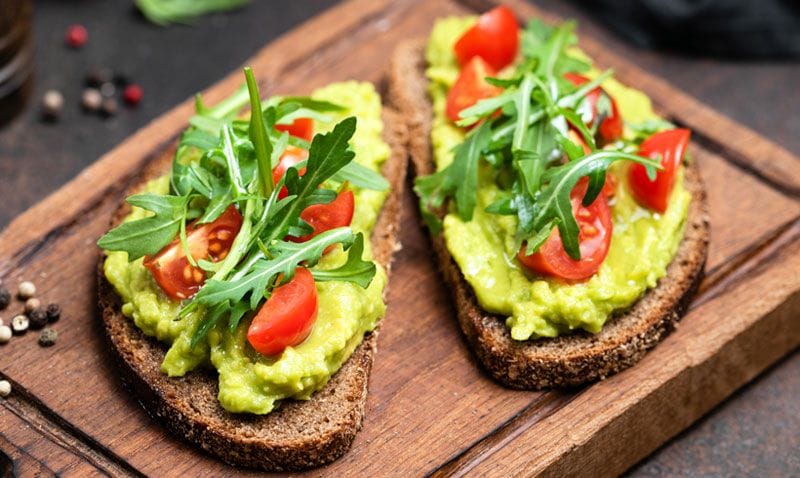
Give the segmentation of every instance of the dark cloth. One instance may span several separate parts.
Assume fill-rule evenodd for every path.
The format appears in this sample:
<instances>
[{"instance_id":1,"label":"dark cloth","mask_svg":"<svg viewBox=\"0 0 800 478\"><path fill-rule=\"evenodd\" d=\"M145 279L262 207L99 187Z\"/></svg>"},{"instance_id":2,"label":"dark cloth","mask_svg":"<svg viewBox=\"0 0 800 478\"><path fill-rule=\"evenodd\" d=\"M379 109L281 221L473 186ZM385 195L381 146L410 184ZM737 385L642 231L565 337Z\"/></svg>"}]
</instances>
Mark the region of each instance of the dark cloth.
<instances>
[{"instance_id":1,"label":"dark cloth","mask_svg":"<svg viewBox=\"0 0 800 478\"><path fill-rule=\"evenodd\" d=\"M596 18L630 41L644 47L677 50L688 54L722 56L738 58L755 58L760 57L783 58L800 57L800 0L576 0Z\"/></svg>"}]
</instances>

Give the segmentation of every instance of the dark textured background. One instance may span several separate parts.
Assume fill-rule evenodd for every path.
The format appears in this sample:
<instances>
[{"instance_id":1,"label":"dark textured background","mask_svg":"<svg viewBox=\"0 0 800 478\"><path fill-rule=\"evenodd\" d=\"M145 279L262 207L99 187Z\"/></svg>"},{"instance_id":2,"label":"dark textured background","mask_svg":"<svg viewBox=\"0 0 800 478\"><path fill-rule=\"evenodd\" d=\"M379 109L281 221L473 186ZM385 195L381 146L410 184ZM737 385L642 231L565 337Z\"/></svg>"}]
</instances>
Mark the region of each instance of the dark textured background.
<instances>
[{"instance_id":1,"label":"dark textured background","mask_svg":"<svg viewBox=\"0 0 800 478\"><path fill-rule=\"evenodd\" d=\"M127 0L37 0L35 5L36 81L33 100L25 112L0 132L0 228L6 225L12 218L61 185L144 124L233 70L264 44L331 5L335 0L281 0L255 1L245 10L202 18L192 27L158 27L145 22ZM800 468L800 355L796 352L740 391L703 419L631 470L633 476L795 476ZM795 153L800 155L800 62L724 61L672 53L646 51L626 44L573 6L552 0L533 0L538 5L581 20L581 31L595 36L642 67L656 73L725 114L765 135ZM82 80L93 66L115 67L143 86L146 98L137 109L125 109L109 120L82 113L79 105ZM40 121L37 100L48 87L62 90L67 101L61 121L53 124ZM91 34L86 48L76 51L63 48L64 29L71 23L83 23Z\"/></svg>"}]
</instances>

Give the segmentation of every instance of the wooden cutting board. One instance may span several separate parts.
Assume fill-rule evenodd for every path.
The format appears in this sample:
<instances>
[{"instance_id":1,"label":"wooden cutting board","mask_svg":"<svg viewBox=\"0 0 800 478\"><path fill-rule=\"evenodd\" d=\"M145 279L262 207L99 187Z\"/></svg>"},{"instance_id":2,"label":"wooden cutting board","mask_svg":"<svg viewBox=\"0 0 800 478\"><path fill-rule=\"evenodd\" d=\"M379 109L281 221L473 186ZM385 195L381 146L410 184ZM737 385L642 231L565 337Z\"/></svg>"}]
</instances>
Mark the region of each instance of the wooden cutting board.
<instances>
[{"instance_id":1,"label":"wooden cutting board","mask_svg":"<svg viewBox=\"0 0 800 478\"><path fill-rule=\"evenodd\" d=\"M570 391L525 392L505 389L485 375L467 349L457 326L447 290L441 284L410 193L406 197L401 251L396 256L389 296L389 309L381 331L364 426L350 451L338 462L309 474L354 475L556 475L621 473L800 343L800 159L604 49L587 36L580 44L603 67L613 67L619 79L648 93L665 118L694 130L692 152L707 183L712 230L706 280L679 329L632 369L594 385ZM111 215L145 164L173 143L194 109L187 100L128 139L55 193L14 220L0 235L0 278L10 286L27 279L36 281L44 301L60 302L64 310L58 345L47 350L37 346L34 332L0 347L0 375L13 383L14 394L0 403L0 446L21 475L88 475L217 476L248 472L233 469L173 437L147 416L122 385L105 348L95 307L96 240L106 229ZM490 1L428 0L352 0L328 11L273 42L246 63L253 66L265 93L304 93L332 81L353 78L375 81L383 90L390 51L401 39L427 35L435 18L489 9ZM238 70L205 92L211 103L232 92L243 80ZM549 16L518 0L510 2L521 17ZM22 307L17 302L1 315L8 319Z\"/></svg>"}]
</instances>

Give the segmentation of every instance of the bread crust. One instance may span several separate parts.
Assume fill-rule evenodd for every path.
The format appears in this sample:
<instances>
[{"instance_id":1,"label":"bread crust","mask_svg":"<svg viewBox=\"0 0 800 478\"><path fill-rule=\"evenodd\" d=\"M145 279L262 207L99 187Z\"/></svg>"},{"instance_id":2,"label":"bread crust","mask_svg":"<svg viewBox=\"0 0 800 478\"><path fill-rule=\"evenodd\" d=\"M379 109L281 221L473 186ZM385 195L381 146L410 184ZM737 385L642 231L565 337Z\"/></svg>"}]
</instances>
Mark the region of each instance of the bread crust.
<instances>
[{"instance_id":1,"label":"bread crust","mask_svg":"<svg viewBox=\"0 0 800 478\"><path fill-rule=\"evenodd\" d=\"M232 465L271 471L301 470L316 467L333 461L346 452L362 424L365 408L369 377L377 345L378 329L366 335L363 341L326 386L306 401L284 400L276 410L267 415L233 414L223 410L217 399L218 386L215 370L195 370L180 378L170 378L159 370L166 351L165 345L145 335L127 318L121 314L121 300L103 275L102 264L106 256L102 255L98 269L98 303L104 332L125 384L133 391L148 414L179 437L199 446L207 452ZM397 113L384 107L384 140L391 146L391 154L381 171L391 184L391 191L380 212L371 238L374 258L390 272L393 253L399 248L398 231L402 197L407 167L406 130ZM167 172L175 149L166 152L148 166L130 192L141 189L145 182ZM129 213L130 207L124 204L115 214L111 225L117 224Z\"/></svg>"},{"instance_id":2,"label":"bread crust","mask_svg":"<svg viewBox=\"0 0 800 478\"><path fill-rule=\"evenodd\" d=\"M452 291L460 326L470 346L491 376L508 387L519 389L534 389L575 386L605 378L633 365L673 330L684 313L702 277L708 249L709 225L705 191L696 165L690 163L686 169L685 186L692 195L684 237L665 277L625 312L609 320L597 335L582 331L558 337L524 341L513 341L504 318L487 312L479 306L473 291L447 249L443 235L431 235L432 246L444 279ZM409 152L417 175L425 175L435 171L430 141L432 110L427 91L427 80L425 76L424 40L413 40L400 45L393 56L389 82L390 100L403 114L409 133Z\"/></svg>"}]
</instances>

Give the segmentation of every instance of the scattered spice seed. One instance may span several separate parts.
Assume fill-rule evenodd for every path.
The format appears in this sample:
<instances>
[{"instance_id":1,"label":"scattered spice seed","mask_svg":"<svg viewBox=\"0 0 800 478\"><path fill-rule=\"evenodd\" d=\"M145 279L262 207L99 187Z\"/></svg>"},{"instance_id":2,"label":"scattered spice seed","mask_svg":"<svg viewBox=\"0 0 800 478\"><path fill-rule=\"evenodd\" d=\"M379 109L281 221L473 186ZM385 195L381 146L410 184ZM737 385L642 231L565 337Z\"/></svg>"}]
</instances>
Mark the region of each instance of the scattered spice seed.
<instances>
[{"instance_id":1,"label":"scattered spice seed","mask_svg":"<svg viewBox=\"0 0 800 478\"><path fill-rule=\"evenodd\" d=\"M59 320L61 314L61 310L59 305L55 303L52 303L47 306L46 312L49 322L55 322Z\"/></svg>"},{"instance_id":2,"label":"scattered spice seed","mask_svg":"<svg viewBox=\"0 0 800 478\"><path fill-rule=\"evenodd\" d=\"M0 344L5 344L9 342L13 334L11 328L5 325L0 325Z\"/></svg>"},{"instance_id":3,"label":"scattered spice seed","mask_svg":"<svg viewBox=\"0 0 800 478\"><path fill-rule=\"evenodd\" d=\"M29 326L29 320L26 316L22 315L18 315L13 318L11 322L11 326L13 333L19 335L24 334L28 330Z\"/></svg>"},{"instance_id":4,"label":"scattered spice seed","mask_svg":"<svg viewBox=\"0 0 800 478\"><path fill-rule=\"evenodd\" d=\"M129 79L125 74L121 73L115 73L113 76L113 82L118 86L123 88L130 84L130 80Z\"/></svg>"},{"instance_id":5,"label":"scattered spice seed","mask_svg":"<svg viewBox=\"0 0 800 478\"><path fill-rule=\"evenodd\" d=\"M85 110L93 112L99 110L102 104L103 99L100 91L94 88L88 88L83 91L82 96L81 104Z\"/></svg>"},{"instance_id":6,"label":"scattered spice seed","mask_svg":"<svg viewBox=\"0 0 800 478\"><path fill-rule=\"evenodd\" d=\"M59 116L63 109L64 103L64 97L58 90L47 90L42 97L42 110L44 115L49 118L55 119Z\"/></svg>"},{"instance_id":7,"label":"scattered spice seed","mask_svg":"<svg viewBox=\"0 0 800 478\"><path fill-rule=\"evenodd\" d=\"M69 46L73 48L80 48L85 45L88 40L88 31L83 25L75 24L68 27L65 36L65 43Z\"/></svg>"},{"instance_id":8,"label":"scattered spice seed","mask_svg":"<svg viewBox=\"0 0 800 478\"><path fill-rule=\"evenodd\" d=\"M5 287L1 286L0 287L0 310L4 310L9 304L11 300L11 295L9 291Z\"/></svg>"},{"instance_id":9,"label":"scattered spice seed","mask_svg":"<svg viewBox=\"0 0 800 478\"><path fill-rule=\"evenodd\" d=\"M30 328L36 330L40 329L45 326L48 322L48 318L47 314L45 310L41 308L37 308L28 314L30 324Z\"/></svg>"},{"instance_id":10,"label":"scattered spice seed","mask_svg":"<svg viewBox=\"0 0 800 478\"><path fill-rule=\"evenodd\" d=\"M99 91L104 98L110 98L114 96L116 91L116 87L111 81L107 82L101 83Z\"/></svg>"},{"instance_id":11,"label":"scattered spice seed","mask_svg":"<svg viewBox=\"0 0 800 478\"><path fill-rule=\"evenodd\" d=\"M143 90L140 85L134 84L130 84L124 88L123 97L127 104L133 106L138 105L141 101L143 97Z\"/></svg>"},{"instance_id":12,"label":"scattered spice seed","mask_svg":"<svg viewBox=\"0 0 800 478\"><path fill-rule=\"evenodd\" d=\"M36 294L36 287L32 282L28 281L24 281L19 284L18 293L18 297L22 300L26 300L32 297Z\"/></svg>"},{"instance_id":13,"label":"scattered spice seed","mask_svg":"<svg viewBox=\"0 0 800 478\"><path fill-rule=\"evenodd\" d=\"M26 301L25 306L25 312L28 313L28 314L41 307L41 303L39 299L35 298L31 298Z\"/></svg>"},{"instance_id":14,"label":"scattered spice seed","mask_svg":"<svg viewBox=\"0 0 800 478\"><path fill-rule=\"evenodd\" d=\"M117 101L113 98L107 98L102 102L101 110L104 115L108 117L113 116L117 113L118 105Z\"/></svg>"},{"instance_id":15,"label":"scattered spice seed","mask_svg":"<svg viewBox=\"0 0 800 478\"><path fill-rule=\"evenodd\" d=\"M107 68L93 68L89 74L86 79L86 85L90 87L99 88L103 84L112 81L114 77L114 73L111 69Z\"/></svg>"},{"instance_id":16,"label":"scattered spice seed","mask_svg":"<svg viewBox=\"0 0 800 478\"><path fill-rule=\"evenodd\" d=\"M9 396L12 390L10 382L6 380L0 380L0 397L4 398Z\"/></svg>"},{"instance_id":17,"label":"scattered spice seed","mask_svg":"<svg viewBox=\"0 0 800 478\"><path fill-rule=\"evenodd\" d=\"M46 347L53 346L56 342L58 337L58 333L56 330L49 327L47 327L42 330L39 337L38 342L41 346Z\"/></svg>"}]
</instances>

